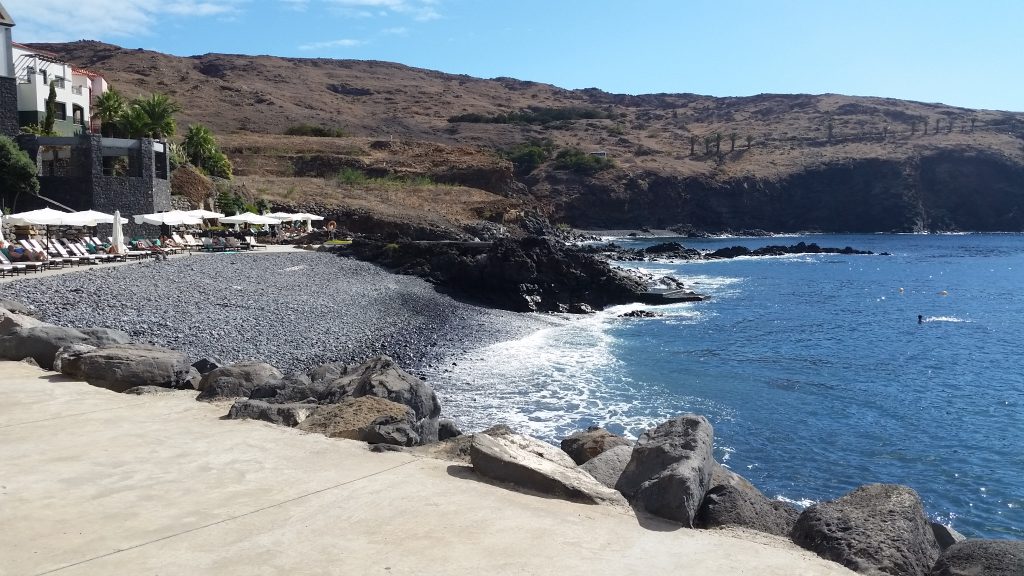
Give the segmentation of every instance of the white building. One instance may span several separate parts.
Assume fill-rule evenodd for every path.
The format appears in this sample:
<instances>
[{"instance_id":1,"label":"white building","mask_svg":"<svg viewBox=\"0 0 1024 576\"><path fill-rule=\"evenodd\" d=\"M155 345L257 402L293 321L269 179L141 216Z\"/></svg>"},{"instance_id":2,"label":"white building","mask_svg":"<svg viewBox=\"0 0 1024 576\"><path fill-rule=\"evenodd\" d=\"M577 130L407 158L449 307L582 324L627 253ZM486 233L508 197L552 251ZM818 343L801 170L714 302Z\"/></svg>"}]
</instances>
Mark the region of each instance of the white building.
<instances>
[{"instance_id":1,"label":"white building","mask_svg":"<svg viewBox=\"0 0 1024 576\"><path fill-rule=\"evenodd\" d=\"M58 134L69 136L91 131L91 102L108 89L105 79L97 74L73 67L52 54L13 43L14 72L17 79L19 123L23 127L32 124L43 125L46 112L46 103L52 83L56 90L56 118L54 129Z\"/></svg>"}]
</instances>

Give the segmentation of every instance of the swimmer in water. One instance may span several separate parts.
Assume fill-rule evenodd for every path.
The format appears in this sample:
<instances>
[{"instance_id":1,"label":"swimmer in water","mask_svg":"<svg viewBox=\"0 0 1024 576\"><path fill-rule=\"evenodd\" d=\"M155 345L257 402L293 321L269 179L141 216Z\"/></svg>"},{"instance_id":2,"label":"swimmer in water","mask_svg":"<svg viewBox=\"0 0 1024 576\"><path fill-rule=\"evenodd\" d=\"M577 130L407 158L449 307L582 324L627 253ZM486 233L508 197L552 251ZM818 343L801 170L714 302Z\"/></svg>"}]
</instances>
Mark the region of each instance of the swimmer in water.
<instances>
[{"instance_id":1,"label":"swimmer in water","mask_svg":"<svg viewBox=\"0 0 1024 576\"><path fill-rule=\"evenodd\" d=\"M922 315L918 315L918 323L921 324L923 323L923 317Z\"/></svg>"}]
</instances>

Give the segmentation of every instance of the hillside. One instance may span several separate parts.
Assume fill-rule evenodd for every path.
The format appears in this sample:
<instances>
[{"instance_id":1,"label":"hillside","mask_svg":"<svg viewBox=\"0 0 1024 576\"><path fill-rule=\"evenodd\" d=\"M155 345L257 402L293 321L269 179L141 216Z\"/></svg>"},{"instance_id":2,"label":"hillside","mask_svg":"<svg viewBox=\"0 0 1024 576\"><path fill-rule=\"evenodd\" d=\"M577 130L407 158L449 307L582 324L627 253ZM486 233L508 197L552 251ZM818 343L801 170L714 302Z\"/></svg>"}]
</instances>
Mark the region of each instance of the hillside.
<instances>
[{"instance_id":1,"label":"hillside","mask_svg":"<svg viewBox=\"0 0 1024 576\"><path fill-rule=\"evenodd\" d=\"M484 214L500 221L495 211L537 208L556 220L583 227L672 226L705 230L741 229L851 231L922 230L1024 230L1024 114L886 99L832 95L763 95L739 98L717 98L690 94L616 95L595 89L567 90L544 84L505 78L485 80L381 62L209 54L186 58L86 41L36 46L103 74L115 87L130 96L157 91L171 95L186 107L180 123L203 122L218 134L246 189L285 202L290 191L315 191L320 206L350 206L366 185L323 182L346 167L377 175L428 176L432 182L478 189L471 207L458 188L435 189L429 205L436 208L446 195L465 204L451 210L468 218ZM300 123L344 130L345 138L283 137L285 130ZM499 155L514 148L520 153L514 166ZM392 193L383 203L404 204L403 194ZM587 154L601 151L605 160Z\"/></svg>"}]
</instances>

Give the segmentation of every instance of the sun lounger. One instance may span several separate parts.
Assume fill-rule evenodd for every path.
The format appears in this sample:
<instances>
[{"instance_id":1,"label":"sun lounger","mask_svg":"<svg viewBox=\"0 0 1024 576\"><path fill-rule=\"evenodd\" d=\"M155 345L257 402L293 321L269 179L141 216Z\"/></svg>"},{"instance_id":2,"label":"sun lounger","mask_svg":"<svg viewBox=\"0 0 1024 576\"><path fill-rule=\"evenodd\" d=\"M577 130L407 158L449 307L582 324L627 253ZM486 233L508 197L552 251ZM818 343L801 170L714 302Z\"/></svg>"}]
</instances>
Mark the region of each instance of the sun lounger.
<instances>
[{"instance_id":1,"label":"sun lounger","mask_svg":"<svg viewBox=\"0 0 1024 576\"><path fill-rule=\"evenodd\" d=\"M4 253L4 250L0 250L0 265L12 267L16 273L19 272L23 274L29 271L39 271L41 267L29 266L29 262L22 262L14 263L8 259L7 254Z\"/></svg>"},{"instance_id":2,"label":"sun lounger","mask_svg":"<svg viewBox=\"0 0 1024 576\"><path fill-rule=\"evenodd\" d=\"M202 250L206 251L215 252L222 252L227 250L227 246L223 244L218 244L213 241L213 239L207 237L201 238L203 246Z\"/></svg>"},{"instance_id":3,"label":"sun lounger","mask_svg":"<svg viewBox=\"0 0 1024 576\"><path fill-rule=\"evenodd\" d=\"M183 234L183 237L187 243L196 249L200 249L203 247L203 243L196 239L190 234Z\"/></svg>"},{"instance_id":4,"label":"sun lounger","mask_svg":"<svg viewBox=\"0 0 1024 576\"><path fill-rule=\"evenodd\" d=\"M140 250L135 250L129 249L126 245L122 244L117 249L117 254L122 255L128 259L132 259L134 260L148 258L152 253L148 251ZM113 237L108 237L111 245L113 245Z\"/></svg>"},{"instance_id":5,"label":"sun lounger","mask_svg":"<svg viewBox=\"0 0 1024 576\"><path fill-rule=\"evenodd\" d=\"M48 255L48 260L54 263L60 262L60 266L69 265L81 264L80 260L76 257L66 257L62 256L54 250L46 248L39 240L33 239L21 240L23 246L27 245L32 247L32 249L42 252ZM54 267L52 263L50 267Z\"/></svg>"},{"instance_id":6,"label":"sun lounger","mask_svg":"<svg viewBox=\"0 0 1024 576\"><path fill-rule=\"evenodd\" d=\"M61 268L65 265L65 258L51 256L48 252L34 242L27 239L23 239L19 241L20 245L27 251L45 255L46 259L41 261L45 267L52 269ZM67 263L71 263L69 259Z\"/></svg>"},{"instance_id":7,"label":"sun lounger","mask_svg":"<svg viewBox=\"0 0 1024 576\"><path fill-rule=\"evenodd\" d=\"M99 264L102 260L96 256L85 254L81 254L69 247L68 240L52 240L51 244L58 252L61 256L66 257L75 256L80 258L85 262L91 264Z\"/></svg>"},{"instance_id":8,"label":"sun lounger","mask_svg":"<svg viewBox=\"0 0 1024 576\"><path fill-rule=\"evenodd\" d=\"M116 260L116 256L103 253L91 253L85 245L81 241L75 242L76 241L65 240L65 244L72 253L74 255L92 258L100 262L108 262Z\"/></svg>"},{"instance_id":9,"label":"sun lounger","mask_svg":"<svg viewBox=\"0 0 1024 576\"><path fill-rule=\"evenodd\" d=\"M180 236L176 233L172 233L171 239L179 246L191 252L195 247Z\"/></svg>"},{"instance_id":10,"label":"sun lounger","mask_svg":"<svg viewBox=\"0 0 1024 576\"><path fill-rule=\"evenodd\" d=\"M258 249L260 248L265 249L268 247L264 244L258 243L253 236L245 236L246 240L252 249Z\"/></svg>"}]
</instances>

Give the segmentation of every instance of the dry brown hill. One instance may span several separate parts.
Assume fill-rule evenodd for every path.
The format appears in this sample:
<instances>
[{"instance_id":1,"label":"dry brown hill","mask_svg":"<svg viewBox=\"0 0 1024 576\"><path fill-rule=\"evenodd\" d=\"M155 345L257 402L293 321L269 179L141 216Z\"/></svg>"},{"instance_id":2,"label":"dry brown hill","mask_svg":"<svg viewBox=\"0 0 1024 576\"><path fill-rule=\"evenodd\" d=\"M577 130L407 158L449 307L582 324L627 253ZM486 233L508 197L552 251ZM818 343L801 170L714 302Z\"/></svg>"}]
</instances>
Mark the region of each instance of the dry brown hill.
<instances>
[{"instance_id":1,"label":"dry brown hill","mask_svg":"<svg viewBox=\"0 0 1024 576\"><path fill-rule=\"evenodd\" d=\"M301 178L325 179L347 166L373 174L394 173L428 175L436 182L463 185L514 199L505 205L537 206L557 218L582 226L680 225L708 229L766 228L775 230L1024 229L1024 114L886 99L829 95L763 95L739 98L717 98L690 94L616 95L595 89L567 90L544 84L505 78L485 80L382 62L210 54L186 58L86 41L37 46L104 75L115 87L131 96L152 92L166 92L186 107L180 123L204 122L218 134L245 184L279 200ZM529 142L545 142L543 163L531 170L520 162L516 174L498 153ZM301 124L343 129L347 137L321 139L282 136L287 128ZM354 184L312 187L307 180L299 188L317 191L325 202L350 203ZM596 151L611 163L607 170L589 163ZM555 160L573 149L584 154Z\"/></svg>"}]
</instances>

